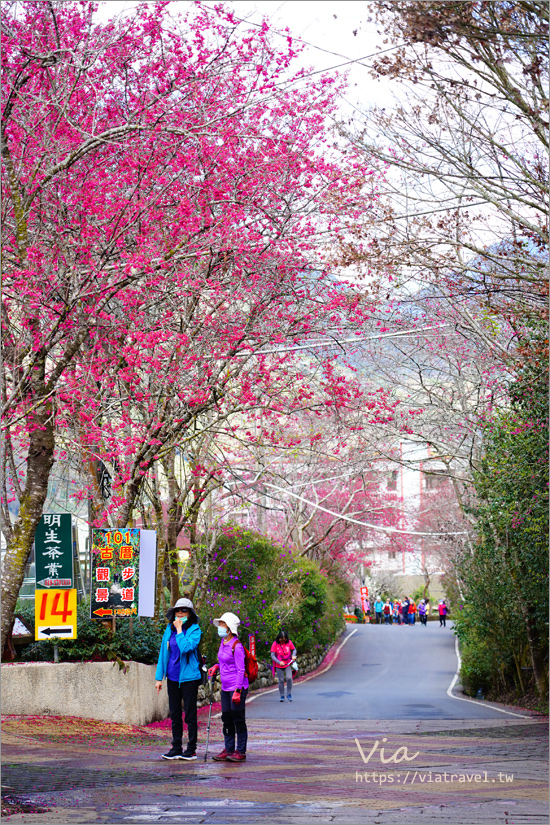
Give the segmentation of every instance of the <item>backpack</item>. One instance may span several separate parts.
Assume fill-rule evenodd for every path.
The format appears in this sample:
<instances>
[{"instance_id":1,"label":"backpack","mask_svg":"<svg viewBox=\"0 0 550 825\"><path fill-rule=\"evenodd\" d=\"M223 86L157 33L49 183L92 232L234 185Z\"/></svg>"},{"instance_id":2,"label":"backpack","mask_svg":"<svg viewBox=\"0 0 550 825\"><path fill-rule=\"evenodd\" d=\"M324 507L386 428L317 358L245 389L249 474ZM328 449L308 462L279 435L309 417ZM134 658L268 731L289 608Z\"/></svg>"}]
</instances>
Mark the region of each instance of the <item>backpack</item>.
<instances>
[{"instance_id":1,"label":"backpack","mask_svg":"<svg viewBox=\"0 0 550 825\"><path fill-rule=\"evenodd\" d=\"M243 644L245 659L245 673L250 683L256 680L259 670L257 660ZM242 643L237 637L232 646L233 656L237 643Z\"/></svg>"},{"instance_id":2,"label":"backpack","mask_svg":"<svg viewBox=\"0 0 550 825\"><path fill-rule=\"evenodd\" d=\"M391 606L389 605L384 605L383 611L385 615L389 615L391 611Z\"/></svg>"}]
</instances>

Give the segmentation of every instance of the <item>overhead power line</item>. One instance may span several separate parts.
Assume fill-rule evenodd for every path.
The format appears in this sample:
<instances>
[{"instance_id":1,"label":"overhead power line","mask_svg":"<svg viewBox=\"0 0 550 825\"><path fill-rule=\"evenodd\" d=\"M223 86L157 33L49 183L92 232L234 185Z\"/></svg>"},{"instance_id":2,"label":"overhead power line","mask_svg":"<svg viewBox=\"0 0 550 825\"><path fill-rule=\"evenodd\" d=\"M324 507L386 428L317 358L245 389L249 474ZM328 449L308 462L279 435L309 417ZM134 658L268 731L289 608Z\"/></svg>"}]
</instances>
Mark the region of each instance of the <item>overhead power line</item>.
<instances>
[{"instance_id":1,"label":"overhead power line","mask_svg":"<svg viewBox=\"0 0 550 825\"><path fill-rule=\"evenodd\" d=\"M318 51L338 57L344 58L345 62L341 63L322 69L316 70L302 76L301 79L320 73L332 71L351 64L356 64L364 67L370 69L371 67L361 62L375 58L382 54L392 51L404 45L404 42L355 59L352 59L345 55L328 50L311 43L297 36L290 34L292 39ZM238 21L257 28L261 28L261 25L249 19L239 17L234 14L234 18ZM270 28L270 33L277 35L286 39L289 35L274 28ZM203 7L215 12L215 8L202 2Z\"/></svg>"},{"instance_id":2,"label":"overhead power line","mask_svg":"<svg viewBox=\"0 0 550 825\"><path fill-rule=\"evenodd\" d=\"M261 355L274 354L327 347L338 346L351 343L359 343L386 338L394 338L413 335L426 331L451 326L450 323L422 327L415 329L392 333L380 333L380 334L363 338L354 338L323 341L289 347L282 347L278 349L266 350L259 350L252 353L244 352L236 353L234 357L248 357L251 355L259 356Z\"/></svg>"},{"instance_id":3,"label":"overhead power line","mask_svg":"<svg viewBox=\"0 0 550 825\"><path fill-rule=\"evenodd\" d=\"M397 528L387 527L361 521L350 516L330 510L315 502L310 501L301 496L290 491L267 482L263 481L262 483L264 487L270 487L337 518L360 526L364 526L381 532L432 537L458 535L467 535L467 531L458 531L436 532L432 533L407 530L401 530Z\"/></svg>"}]
</instances>

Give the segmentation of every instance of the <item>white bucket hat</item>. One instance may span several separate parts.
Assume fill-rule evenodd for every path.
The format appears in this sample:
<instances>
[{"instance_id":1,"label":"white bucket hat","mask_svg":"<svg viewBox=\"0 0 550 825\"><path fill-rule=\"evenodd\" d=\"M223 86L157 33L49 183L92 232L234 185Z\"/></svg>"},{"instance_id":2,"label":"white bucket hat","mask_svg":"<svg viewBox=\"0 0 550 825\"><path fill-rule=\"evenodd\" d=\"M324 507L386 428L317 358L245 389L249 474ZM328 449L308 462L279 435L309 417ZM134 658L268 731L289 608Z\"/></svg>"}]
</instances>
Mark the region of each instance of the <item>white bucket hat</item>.
<instances>
[{"instance_id":1,"label":"white bucket hat","mask_svg":"<svg viewBox=\"0 0 550 825\"><path fill-rule=\"evenodd\" d=\"M240 619L232 612L226 612L219 618L215 618L213 621L214 626L219 627L221 621L225 622L229 629L233 635L238 635L238 627L240 623Z\"/></svg>"}]
</instances>

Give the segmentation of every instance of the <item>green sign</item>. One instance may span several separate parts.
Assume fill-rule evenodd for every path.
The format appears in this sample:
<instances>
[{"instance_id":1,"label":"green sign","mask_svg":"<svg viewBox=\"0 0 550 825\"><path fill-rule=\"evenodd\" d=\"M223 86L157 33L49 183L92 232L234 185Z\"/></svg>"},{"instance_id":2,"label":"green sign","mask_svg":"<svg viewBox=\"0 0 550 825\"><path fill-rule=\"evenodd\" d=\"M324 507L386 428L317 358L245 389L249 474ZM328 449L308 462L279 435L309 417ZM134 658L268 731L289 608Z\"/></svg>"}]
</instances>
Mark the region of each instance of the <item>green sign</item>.
<instances>
[{"instance_id":1,"label":"green sign","mask_svg":"<svg viewBox=\"0 0 550 825\"><path fill-rule=\"evenodd\" d=\"M73 556L72 533L72 516L68 514L44 514L41 518L35 533L35 555L36 589L58 589L73 588Z\"/></svg>"}]
</instances>

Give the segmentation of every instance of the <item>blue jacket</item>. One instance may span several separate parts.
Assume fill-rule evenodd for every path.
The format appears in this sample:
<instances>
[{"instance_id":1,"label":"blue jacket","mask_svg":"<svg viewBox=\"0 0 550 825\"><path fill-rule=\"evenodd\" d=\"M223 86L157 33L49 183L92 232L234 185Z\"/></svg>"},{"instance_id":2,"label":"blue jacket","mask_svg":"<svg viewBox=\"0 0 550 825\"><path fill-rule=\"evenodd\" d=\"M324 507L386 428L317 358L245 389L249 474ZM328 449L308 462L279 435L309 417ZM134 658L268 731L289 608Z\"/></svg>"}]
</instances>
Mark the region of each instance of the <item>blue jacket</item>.
<instances>
[{"instance_id":1,"label":"blue jacket","mask_svg":"<svg viewBox=\"0 0 550 825\"><path fill-rule=\"evenodd\" d=\"M179 683L201 679L197 649L201 638L201 629L196 623L187 628L183 628L181 633L176 634L176 642L180 652L180 666ZM170 653L170 639L172 632L172 625L168 624L164 633L161 644L155 677L157 681L162 681L166 675Z\"/></svg>"}]
</instances>

